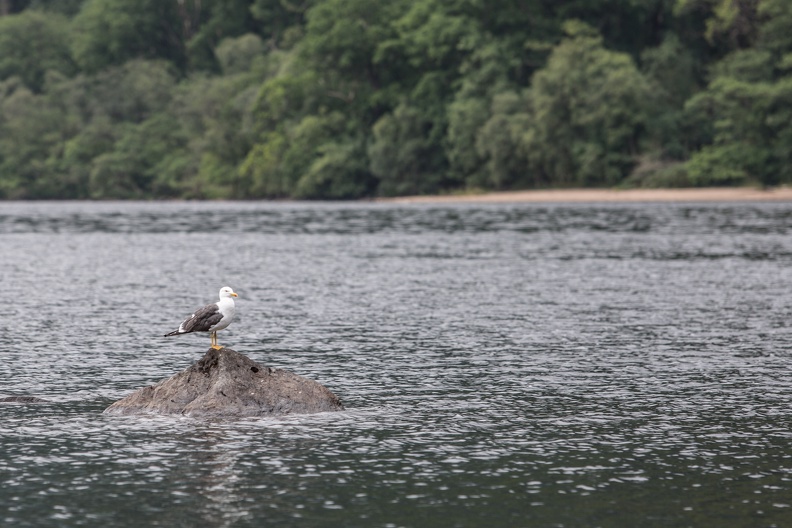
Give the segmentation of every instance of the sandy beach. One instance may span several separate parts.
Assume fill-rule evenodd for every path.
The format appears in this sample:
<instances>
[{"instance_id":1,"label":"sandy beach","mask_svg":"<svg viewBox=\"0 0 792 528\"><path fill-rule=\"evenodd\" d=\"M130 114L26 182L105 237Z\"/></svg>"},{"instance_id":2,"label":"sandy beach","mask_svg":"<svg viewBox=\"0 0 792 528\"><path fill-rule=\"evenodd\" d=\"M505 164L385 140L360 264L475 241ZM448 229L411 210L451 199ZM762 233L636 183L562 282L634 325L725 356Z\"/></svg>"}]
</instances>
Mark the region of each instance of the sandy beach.
<instances>
[{"instance_id":1,"label":"sandy beach","mask_svg":"<svg viewBox=\"0 0 792 528\"><path fill-rule=\"evenodd\" d=\"M613 189L574 189L497 192L474 195L455 195L413 196L381 199L377 201L396 203L497 203L517 202L550 203L575 203L620 202L624 203L675 202L775 202L792 201L792 187L782 187L765 190L751 187L717 187L715 188L643 189L617 190Z\"/></svg>"}]
</instances>

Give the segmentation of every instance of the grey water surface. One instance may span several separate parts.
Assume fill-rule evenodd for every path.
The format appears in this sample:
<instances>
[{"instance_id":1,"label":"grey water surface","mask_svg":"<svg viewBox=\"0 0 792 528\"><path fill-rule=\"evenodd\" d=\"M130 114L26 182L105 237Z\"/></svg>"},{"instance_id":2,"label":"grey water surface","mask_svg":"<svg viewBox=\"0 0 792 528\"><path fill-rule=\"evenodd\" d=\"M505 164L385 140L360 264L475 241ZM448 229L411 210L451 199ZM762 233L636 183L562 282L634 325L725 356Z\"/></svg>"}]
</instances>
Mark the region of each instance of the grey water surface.
<instances>
[{"instance_id":1,"label":"grey water surface","mask_svg":"<svg viewBox=\"0 0 792 528\"><path fill-rule=\"evenodd\" d=\"M209 203L24 203L0 203L0 263L3 306L0 330L0 397L33 395L46 403L0 403L0 526L56 526L611 527L792 526L792 320L792 204L460 205ZM162 338L195 308L213 300L224 284L238 291L237 320L219 335L220 342L268 366L285 368L323 383L343 400L345 412L237 421L206 421L184 417L120 417L101 414L109 403L188 367L209 348L208 335Z\"/></svg>"}]
</instances>

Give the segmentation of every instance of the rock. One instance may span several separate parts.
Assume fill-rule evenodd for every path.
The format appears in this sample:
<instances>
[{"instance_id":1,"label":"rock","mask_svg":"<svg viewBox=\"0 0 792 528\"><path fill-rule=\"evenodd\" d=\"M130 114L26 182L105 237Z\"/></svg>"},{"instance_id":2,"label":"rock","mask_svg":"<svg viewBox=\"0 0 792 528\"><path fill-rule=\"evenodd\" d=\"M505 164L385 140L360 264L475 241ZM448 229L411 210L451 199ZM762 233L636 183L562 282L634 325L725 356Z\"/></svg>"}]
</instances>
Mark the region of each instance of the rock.
<instances>
[{"instance_id":1,"label":"rock","mask_svg":"<svg viewBox=\"0 0 792 528\"><path fill-rule=\"evenodd\" d=\"M325 412L344 410L340 400L330 391L319 383L284 370L262 366L246 356L228 348L211 349L197 362L185 370L155 385L142 388L109 406L103 413L124 415L135 414L176 414L203 417L243 417Z\"/></svg>"}]
</instances>

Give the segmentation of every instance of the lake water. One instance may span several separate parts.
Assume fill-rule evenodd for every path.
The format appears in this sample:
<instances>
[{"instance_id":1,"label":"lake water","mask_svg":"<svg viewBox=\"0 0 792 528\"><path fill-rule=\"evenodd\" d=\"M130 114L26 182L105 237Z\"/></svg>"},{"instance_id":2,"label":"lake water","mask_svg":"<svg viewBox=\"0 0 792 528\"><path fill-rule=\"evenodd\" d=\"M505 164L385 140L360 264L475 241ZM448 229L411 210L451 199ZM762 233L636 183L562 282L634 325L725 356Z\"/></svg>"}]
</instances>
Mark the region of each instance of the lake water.
<instances>
[{"instance_id":1,"label":"lake water","mask_svg":"<svg viewBox=\"0 0 792 528\"><path fill-rule=\"evenodd\" d=\"M0 526L76 526L581 527L792 526L792 321L792 204L492 205L294 204L228 203L0 203L0 260L4 323L0 329L0 396L26 395L46 399L46 404L0 404ZM208 335L162 338L196 307L212 301L224 284L238 291L237 319L218 340L257 361L317 380L342 398L345 412L219 422L180 417L120 417L101 414L108 404L191 365L209 348Z\"/></svg>"}]
</instances>

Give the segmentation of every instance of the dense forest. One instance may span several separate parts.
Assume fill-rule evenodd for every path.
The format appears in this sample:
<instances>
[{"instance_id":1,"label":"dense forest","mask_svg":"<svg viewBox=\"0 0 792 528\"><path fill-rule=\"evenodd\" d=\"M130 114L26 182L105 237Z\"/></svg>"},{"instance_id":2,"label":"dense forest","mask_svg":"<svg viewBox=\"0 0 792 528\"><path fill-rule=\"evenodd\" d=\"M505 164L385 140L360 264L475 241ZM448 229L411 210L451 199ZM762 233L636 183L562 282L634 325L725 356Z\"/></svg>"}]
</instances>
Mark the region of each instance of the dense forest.
<instances>
[{"instance_id":1,"label":"dense forest","mask_svg":"<svg viewBox=\"0 0 792 528\"><path fill-rule=\"evenodd\" d=\"M200 0L0 0L0 199L290 198L323 199L552 187L770 185L792 182L792 0Z\"/></svg>"}]
</instances>

